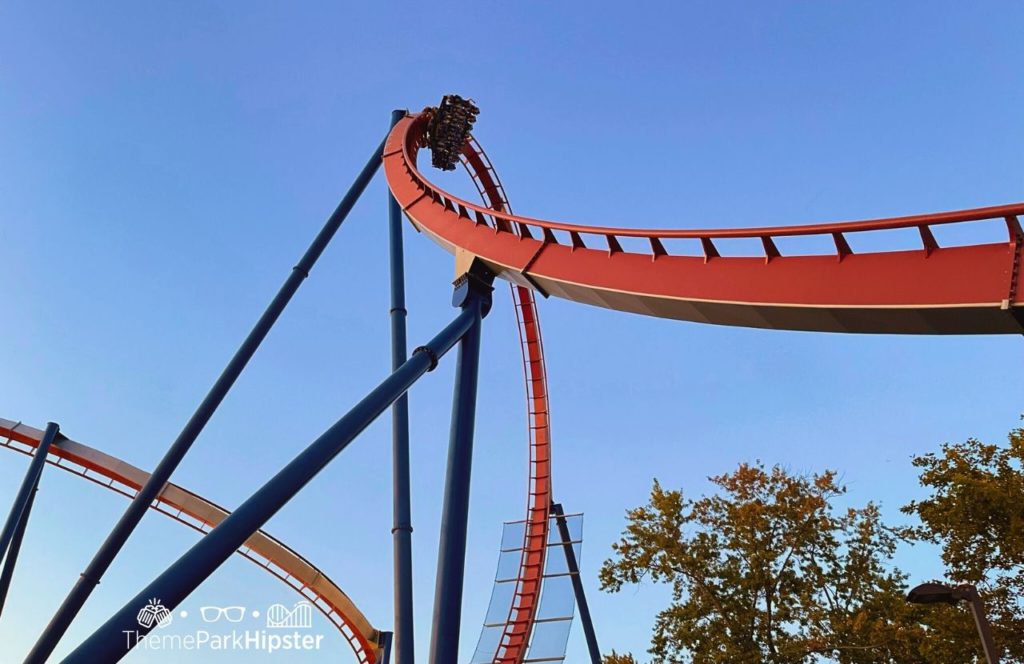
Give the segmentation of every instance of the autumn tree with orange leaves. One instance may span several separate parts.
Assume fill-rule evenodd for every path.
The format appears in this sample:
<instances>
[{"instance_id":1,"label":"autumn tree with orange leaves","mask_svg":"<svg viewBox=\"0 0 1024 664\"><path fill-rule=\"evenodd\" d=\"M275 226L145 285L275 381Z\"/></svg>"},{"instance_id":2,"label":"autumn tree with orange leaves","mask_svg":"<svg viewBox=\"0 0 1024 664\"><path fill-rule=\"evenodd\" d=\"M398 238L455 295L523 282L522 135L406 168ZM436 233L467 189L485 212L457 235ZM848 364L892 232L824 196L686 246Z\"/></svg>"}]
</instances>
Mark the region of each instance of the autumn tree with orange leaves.
<instances>
[{"instance_id":1,"label":"autumn tree with orange leaves","mask_svg":"<svg viewBox=\"0 0 1024 664\"><path fill-rule=\"evenodd\" d=\"M671 585L672 601L656 618L650 651L654 662L692 662L704 664L799 664L828 661L844 664L946 664L982 661L972 622L964 607L910 605L904 600L908 578L891 564L894 552L908 531L886 527L875 504L841 510L832 503L846 491L833 471L806 476L758 464L742 464L734 472L710 478L718 493L692 500L655 482L647 505L628 511L626 529L600 573L602 588L611 592L646 581ZM632 655L613 653L604 660L609 664L635 663Z\"/></svg>"}]
</instances>

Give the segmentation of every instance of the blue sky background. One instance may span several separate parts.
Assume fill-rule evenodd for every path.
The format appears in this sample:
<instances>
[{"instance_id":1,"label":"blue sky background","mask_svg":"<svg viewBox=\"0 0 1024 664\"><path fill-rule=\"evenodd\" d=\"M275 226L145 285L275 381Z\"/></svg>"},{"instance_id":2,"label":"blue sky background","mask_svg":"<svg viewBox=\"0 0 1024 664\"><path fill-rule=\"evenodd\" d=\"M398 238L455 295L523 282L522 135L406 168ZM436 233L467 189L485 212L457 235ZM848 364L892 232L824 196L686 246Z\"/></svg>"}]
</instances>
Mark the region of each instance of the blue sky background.
<instances>
[{"instance_id":1,"label":"blue sky background","mask_svg":"<svg viewBox=\"0 0 1024 664\"><path fill-rule=\"evenodd\" d=\"M42 426L57 420L68 435L148 469L155 464L383 135L392 107L422 108L450 91L475 98L483 110L475 132L495 162L518 212L594 224L677 227L782 224L896 215L1021 201L1024 77L1020 40L1024 6L1016 2L538 3L14 3L0 5L0 244L3 248L0 416ZM623 511L646 500L652 477L696 495L709 489L705 478L755 458L801 471L840 470L850 487L849 504L878 500L896 521L900 505L919 495L909 456L972 435L999 441L1023 412L1020 337L952 338L823 335L711 327L633 316L552 300L540 304L553 402L555 491L568 510L586 512L583 571L603 649L643 651L666 591L648 586L610 596L597 591L597 570L623 525ZM379 176L173 479L228 507L238 503L361 397L389 370L384 186ZM267 526L337 580L378 627L391 628L390 437L387 417L373 427ZM526 476L525 424L517 338L509 299L503 287L486 325L462 650L468 660L487 601L502 520L522 517ZM49 468L0 630L5 662L22 656L121 511L124 499ZM427 650L453 363L447 362L412 391L417 637L421 658ZM152 514L134 536L61 647L66 652L194 541L194 533ZM411 345L422 343L450 318L451 258L421 236L407 234ZM186 605L291 602L291 592L240 558L224 566ZM899 560L917 579L940 572L934 549L902 550ZM0 499L12 497L27 460L0 455ZM242 657L135 652L127 662L242 661ZM321 621L326 651L293 661L345 661L343 642ZM579 628L571 637L569 662L585 661Z\"/></svg>"}]
</instances>

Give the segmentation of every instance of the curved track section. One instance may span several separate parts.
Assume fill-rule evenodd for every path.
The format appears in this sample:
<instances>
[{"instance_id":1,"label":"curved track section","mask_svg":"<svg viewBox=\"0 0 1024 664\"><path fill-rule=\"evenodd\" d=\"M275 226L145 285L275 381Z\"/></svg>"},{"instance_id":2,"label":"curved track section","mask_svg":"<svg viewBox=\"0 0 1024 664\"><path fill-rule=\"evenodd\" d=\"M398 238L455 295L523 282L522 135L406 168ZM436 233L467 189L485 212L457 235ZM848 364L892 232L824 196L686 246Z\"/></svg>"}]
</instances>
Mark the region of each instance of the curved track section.
<instances>
[{"instance_id":1,"label":"curved track section","mask_svg":"<svg viewBox=\"0 0 1024 664\"><path fill-rule=\"evenodd\" d=\"M515 283L510 285L517 319L526 385L529 439L529 478L523 548L512 601L493 660L494 664L518 664L526 655L539 603L548 538L550 505L552 501L549 414L548 393L543 348L535 299L531 290ZM499 213L511 213L511 207L495 170L486 154L471 136L463 148L461 160L488 208Z\"/></svg>"},{"instance_id":2,"label":"curved track section","mask_svg":"<svg viewBox=\"0 0 1024 664\"><path fill-rule=\"evenodd\" d=\"M323 613L342 634L351 647L360 663L375 664L381 655L380 634L339 587L322 572L292 549L262 531L257 531L238 553L284 582ZM148 473L125 462L83 444L60 437L50 449L46 462L132 499L149 477ZM179 486L168 483L151 508L205 535L230 514L226 510ZM28 455L32 454L42 438L42 431L20 423L0 418L0 446Z\"/></svg>"},{"instance_id":3,"label":"curved track section","mask_svg":"<svg viewBox=\"0 0 1024 664\"><path fill-rule=\"evenodd\" d=\"M417 168L416 158L426 126L425 114L408 116L394 127L385 146L384 163L389 187L413 224L450 252L478 256L505 279L538 292L611 309L695 322L764 328L836 332L919 334L996 334L1024 332L1021 265L1024 241L1018 217L1024 213L1024 204L877 220L797 226L694 230L655 230L586 226L522 217L459 199L430 183ZM931 229L936 226L989 220L1005 223L1008 241L940 248ZM899 229L917 230L921 249L912 250L853 253L849 236ZM778 248L779 238L821 236L835 245L835 252L817 255L785 256ZM722 256L719 249L737 239L758 240L762 250L759 256ZM699 248L700 255L678 255L667 250L684 240ZM623 244L643 244L644 252L624 249Z\"/></svg>"}]
</instances>

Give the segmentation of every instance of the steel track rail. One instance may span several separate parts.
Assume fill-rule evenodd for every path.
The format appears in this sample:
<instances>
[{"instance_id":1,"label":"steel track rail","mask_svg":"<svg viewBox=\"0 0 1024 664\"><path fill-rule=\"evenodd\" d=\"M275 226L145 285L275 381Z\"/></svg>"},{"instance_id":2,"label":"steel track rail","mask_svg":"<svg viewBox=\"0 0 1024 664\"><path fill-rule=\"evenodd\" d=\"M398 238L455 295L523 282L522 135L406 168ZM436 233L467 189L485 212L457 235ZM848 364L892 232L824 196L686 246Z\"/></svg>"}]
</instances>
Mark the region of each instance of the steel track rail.
<instances>
[{"instance_id":1,"label":"steel track rail","mask_svg":"<svg viewBox=\"0 0 1024 664\"><path fill-rule=\"evenodd\" d=\"M521 556L511 604L493 660L494 664L519 664L526 656L539 605L549 530L549 511L552 500L551 477L551 450L548 390L543 345L535 299L532 290L510 283L520 341L527 405L529 464L527 495L527 512ZM488 208L501 213L511 213L511 207L503 186L490 160L475 138L470 136L461 153L461 162Z\"/></svg>"},{"instance_id":2,"label":"steel track rail","mask_svg":"<svg viewBox=\"0 0 1024 664\"><path fill-rule=\"evenodd\" d=\"M381 633L373 627L351 600L328 576L291 548L263 531L258 531L236 552L286 584L320 611L340 632L361 664L375 664L380 657ZM141 469L86 445L63 438L51 447L47 460L48 464L104 487L129 499L133 499L150 475ZM150 508L205 535L230 514L227 510L180 486L168 482ZM21 423L0 418L0 446L31 457L44 432Z\"/></svg>"},{"instance_id":3,"label":"steel track rail","mask_svg":"<svg viewBox=\"0 0 1024 664\"><path fill-rule=\"evenodd\" d=\"M1021 266L1024 244L1019 218L1024 212L1024 203L885 219L805 225L722 229L675 230L604 227L541 220L465 201L430 183L415 164L425 125L425 115L411 115L396 125L388 139L383 159L390 189L415 227L459 258L478 257L503 278L534 291L597 306L667 318L717 324L778 329L841 332L920 334L1018 334L1024 331L1024 303L1021 299ZM1001 224L1007 232L1007 241L941 247L933 227L985 221ZM849 236L916 228L920 249L855 252ZM823 236L834 246L834 252L793 256L779 249L779 238ZM756 255L724 255L720 248L738 239L758 239L761 251ZM679 254L676 244L684 239L700 249L696 255ZM638 239L646 248L637 251Z\"/></svg>"}]
</instances>

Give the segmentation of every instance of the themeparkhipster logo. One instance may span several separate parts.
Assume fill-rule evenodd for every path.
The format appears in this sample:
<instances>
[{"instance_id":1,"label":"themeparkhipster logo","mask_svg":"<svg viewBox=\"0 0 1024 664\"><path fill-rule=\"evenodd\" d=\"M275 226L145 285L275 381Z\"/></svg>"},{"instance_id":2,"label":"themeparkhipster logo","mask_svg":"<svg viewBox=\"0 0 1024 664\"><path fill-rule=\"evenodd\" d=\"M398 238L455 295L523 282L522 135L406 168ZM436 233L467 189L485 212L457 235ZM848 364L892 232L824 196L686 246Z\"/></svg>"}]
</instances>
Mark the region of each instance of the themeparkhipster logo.
<instances>
[{"instance_id":1,"label":"themeparkhipster logo","mask_svg":"<svg viewBox=\"0 0 1024 664\"><path fill-rule=\"evenodd\" d=\"M140 627L151 631L147 634L137 630L123 630L126 647L170 651L257 651L269 653L307 651L318 651L325 635L312 633L313 607L308 601L300 601L289 607L282 604L273 604L263 613L241 605L215 606L201 606L197 616L184 609L175 614L162 604L159 598L152 598L137 612L137 621ZM177 626L172 632L166 629L173 624Z\"/></svg>"}]
</instances>

